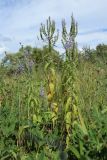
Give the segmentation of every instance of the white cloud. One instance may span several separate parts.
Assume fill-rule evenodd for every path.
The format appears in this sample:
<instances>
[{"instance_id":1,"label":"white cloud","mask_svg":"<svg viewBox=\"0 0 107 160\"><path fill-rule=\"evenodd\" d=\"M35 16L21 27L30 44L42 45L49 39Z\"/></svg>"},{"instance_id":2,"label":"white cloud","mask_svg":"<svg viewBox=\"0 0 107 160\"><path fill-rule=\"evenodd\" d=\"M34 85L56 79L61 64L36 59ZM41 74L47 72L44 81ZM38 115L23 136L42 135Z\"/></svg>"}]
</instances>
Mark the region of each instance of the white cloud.
<instances>
[{"instance_id":1,"label":"white cloud","mask_svg":"<svg viewBox=\"0 0 107 160\"><path fill-rule=\"evenodd\" d=\"M84 0L35 0L10 0L12 2L7 4L7 6L5 2L5 6L0 5L1 6L0 11L0 35L1 33L5 35L7 36L5 37L9 37L13 40L10 42L2 42L12 51L16 51L19 47L19 42L21 41L25 44L30 44L34 45L39 43L36 41L36 37L39 32L39 27L41 22L45 22L45 19L49 16L50 16L56 20L58 28L60 29L61 25L61 18L65 18L67 22L68 27L70 23L70 17L73 11L75 17L78 22L79 29L79 33L82 32L87 32L87 31L105 28L107 27L107 23L106 19L107 11L106 7L107 5L107 1L105 0L92 0L88 1ZM107 43L107 33L102 31L103 32L98 32L80 35L78 35L77 39L80 46L81 44L81 46L85 44L91 45L92 47L96 45L101 42L103 42ZM10 1L8 0L3 0L6 2Z\"/></svg>"},{"instance_id":2,"label":"white cloud","mask_svg":"<svg viewBox=\"0 0 107 160\"><path fill-rule=\"evenodd\" d=\"M4 47L0 47L0 55L7 49Z\"/></svg>"},{"instance_id":3,"label":"white cloud","mask_svg":"<svg viewBox=\"0 0 107 160\"><path fill-rule=\"evenodd\" d=\"M97 33L98 32L93 33L84 35L80 35L80 37L78 34L77 40L80 47L81 45L81 47L86 45L90 45L92 47L90 48L95 48L97 44L98 45L100 43L107 43L107 32L106 34L102 32Z\"/></svg>"}]
</instances>

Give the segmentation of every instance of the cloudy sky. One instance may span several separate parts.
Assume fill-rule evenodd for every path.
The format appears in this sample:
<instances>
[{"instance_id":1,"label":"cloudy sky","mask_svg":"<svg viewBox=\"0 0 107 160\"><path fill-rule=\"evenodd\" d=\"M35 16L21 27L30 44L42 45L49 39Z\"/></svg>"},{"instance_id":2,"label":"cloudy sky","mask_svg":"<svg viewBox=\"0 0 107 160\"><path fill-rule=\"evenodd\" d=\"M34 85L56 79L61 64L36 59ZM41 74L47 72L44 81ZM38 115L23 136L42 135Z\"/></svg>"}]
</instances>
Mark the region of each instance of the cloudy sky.
<instances>
[{"instance_id":1,"label":"cloudy sky","mask_svg":"<svg viewBox=\"0 0 107 160\"><path fill-rule=\"evenodd\" d=\"M19 42L21 42L25 45L29 44L33 46L38 46L39 48L41 44L41 40L37 40L37 35L39 35L39 30L40 24L41 22L45 23L45 21L50 15L56 22L57 28L61 29L61 21L64 17L66 20L67 25L69 28L71 14L73 13L75 18L78 23L78 27L79 31L77 39L78 44L79 48L83 48L81 47L87 45L93 47L94 47L99 43L107 43L107 0L0 0L0 56L2 57L5 50L12 52L17 51L20 46L19 47ZM59 43L59 45L58 49L61 51L62 47Z\"/></svg>"}]
</instances>

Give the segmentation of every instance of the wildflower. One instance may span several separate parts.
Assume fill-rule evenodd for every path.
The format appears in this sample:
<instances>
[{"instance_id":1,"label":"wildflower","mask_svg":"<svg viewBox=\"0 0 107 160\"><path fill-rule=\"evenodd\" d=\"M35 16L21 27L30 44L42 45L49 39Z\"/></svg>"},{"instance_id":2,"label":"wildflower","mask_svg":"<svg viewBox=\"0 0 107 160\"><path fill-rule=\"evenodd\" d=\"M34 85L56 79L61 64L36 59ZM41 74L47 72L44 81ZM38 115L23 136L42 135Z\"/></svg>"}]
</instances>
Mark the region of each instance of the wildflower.
<instances>
[{"instance_id":1,"label":"wildflower","mask_svg":"<svg viewBox=\"0 0 107 160\"><path fill-rule=\"evenodd\" d=\"M19 64L18 68L17 69L18 74L19 73L24 72L25 68L23 64Z\"/></svg>"},{"instance_id":2,"label":"wildflower","mask_svg":"<svg viewBox=\"0 0 107 160\"><path fill-rule=\"evenodd\" d=\"M28 49L27 48L24 52L25 59L26 57L27 59L30 55L30 50Z\"/></svg>"},{"instance_id":3,"label":"wildflower","mask_svg":"<svg viewBox=\"0 0 107 160\"><path fill-rule=\"evenodd\" d=\"M34 64L33 60L30 60L28 63L29 71L32 72L32 69Z\"/></svg>"},{"instance_id":4,"label":"wildflower","mask_svg":"<svg viewBox=\"0 0 107 160\"><path fill-rule=\"evenodd\" d=\"M72 43L73 45L72 38L71 36L70 36L64 45L64 47L66 50L72 48Z\"/></svg>"},{"instance_id":5,"label":"wildflower","mask_svg":"<svg viewBox=\"0 0 107 160\"><path fill-rule=\"evenodd\" d=\"M40 96L43 97L44 97L44 93L45 94L43 86L41 84L40 91Z\"/></svg>"}]
</instances>

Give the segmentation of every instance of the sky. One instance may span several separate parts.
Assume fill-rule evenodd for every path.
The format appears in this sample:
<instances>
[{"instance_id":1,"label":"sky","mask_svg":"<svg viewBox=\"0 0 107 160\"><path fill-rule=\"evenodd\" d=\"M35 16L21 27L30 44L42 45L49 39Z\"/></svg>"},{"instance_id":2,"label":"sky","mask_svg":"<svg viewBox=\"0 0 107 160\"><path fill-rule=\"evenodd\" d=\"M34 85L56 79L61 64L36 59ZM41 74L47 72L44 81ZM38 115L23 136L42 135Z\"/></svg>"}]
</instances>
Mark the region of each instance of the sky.
<instances>
[{"instance_id":1,"label":"sky","mask_svg":"<svg viewBox=\"0 0 107 160\"><path fill-rule=\"evenodd\" d=\"M60 31L61 29L61 22L63 18L65 18L67 26L68 29L70 25L70 18L73 12L73 14L75 19L78 23L78 34L77 38L78 46L80 49L84 46L89 46L94 49L96 45L100 43L107 43L107 0L0 0L0 57L4 57L4 51L13 52L17 52L20 47L19 42L21 42L24 46L29 45L36 46L34 47L39 47L43 44L40 39L38 41L37 36L39 36L39 30L41 22L44 23L49 16L56 21L56 26ZM62 46L60 42L58 42L57 47L58 50L63 51Z\"/></svg>"}]
</instances>

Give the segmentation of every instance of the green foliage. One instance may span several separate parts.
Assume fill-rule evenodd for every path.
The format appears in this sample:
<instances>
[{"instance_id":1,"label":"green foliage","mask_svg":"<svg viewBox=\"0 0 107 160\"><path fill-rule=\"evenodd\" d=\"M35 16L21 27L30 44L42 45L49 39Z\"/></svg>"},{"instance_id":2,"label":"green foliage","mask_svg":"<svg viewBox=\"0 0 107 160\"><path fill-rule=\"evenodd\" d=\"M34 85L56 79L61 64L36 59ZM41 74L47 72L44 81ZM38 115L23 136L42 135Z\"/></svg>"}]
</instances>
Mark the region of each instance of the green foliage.
<instances>
[{"instance_id":1,"label":"green foliage","mask_svg":"<svg viewBox=\"0 0 107 160\"><path fill-rule=\"evenodd\" d=\"M103 44L99 44L99 46L98 44L96 48L97 52L97 55L103 57L107 56L107 45Z\"/></svg>"},{"instance_id":2,"label":"green foliage","mask_svg":"<svg viewBox=\"0 0 107 160\"><path fill-rule=\"evenodd\" d=\"M41 23L40 32L40 36L42 40L46 43L48 43L48 48L50 53L53 47L54 47L56 42L57 42L58 38L58 34L59 36L58 31L57 29L57 35L54 35L56 30L55 21L53 20L51 20L50 16L46 21L46 25Z\"/></svg>"},{"instance_id":3,"label":"green foliage","mask_svg":"<svg viewBox=\"0 0 107 160\"><path fill-rule=\"evenodd\" d=\"M52 41L51 46L51 55L49 51L50 50L49 45L42 48L33 48L29 46L22 46L16 54L9 54L8 52L0 65L0 159L3 160L77 160L107 160L107 89L107 70L106 55L105 51L102 58L102 54L106 47L107 46L101 46L94 50L88 48L84 48L83 53L79 54L75 40L77 33L77 25L72 15L71 25L68 33L66 29L65 21L62 22L62 42L64 47L68 43L68 39L71 38L72 45L65 48L66 56L64 60L54 48ZM49 18L47 21L47 27L43 24L41 30L42 36L50 32L49 37L52 33L52 40L54 39L55 23ZM19 72L20 63L22 68Z\"/></svg>"},{"instance_id":4,"label":"green foliage","mask_svg":"<svg viewBox=\"0 0 107 160\"><path fill-rule=\"evenodd\" d=\"M77 47L76 44L75 39L77 35L78 30L77 25L77 23L76 23L74 18L72 14L71 19L71 24L69 32L67 32L65 19L62 20L62 42L63 46L66 51L66 59L70 59L70 60L75 58L76 51Z\"/></svg>"}]
</instances>

